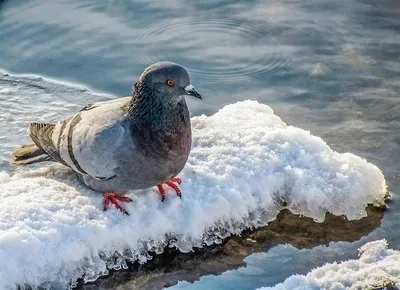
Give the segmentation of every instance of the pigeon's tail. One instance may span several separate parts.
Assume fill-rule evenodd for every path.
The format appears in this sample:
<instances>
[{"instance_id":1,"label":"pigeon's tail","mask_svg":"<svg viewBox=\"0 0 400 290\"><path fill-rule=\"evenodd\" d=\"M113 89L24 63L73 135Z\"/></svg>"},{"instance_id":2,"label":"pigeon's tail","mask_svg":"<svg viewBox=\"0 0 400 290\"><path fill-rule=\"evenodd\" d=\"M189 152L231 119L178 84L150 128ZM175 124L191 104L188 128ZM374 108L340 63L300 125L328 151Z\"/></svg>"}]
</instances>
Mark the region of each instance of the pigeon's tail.
<instances>
[{"instance_id":1,"label":"pigeon's tail","mask_svg":"<svg viewBox=\"0 0 400 290\"><path fill-rule=\"evenodd\" d=\"M39 162L48 161L52 160L52 159L44 150L40 148L34 143L29 143L31 144L24 145L21 147L17 149L12 152L11 164L16 165L26 165Z\"/></svg>"}]
</instances>

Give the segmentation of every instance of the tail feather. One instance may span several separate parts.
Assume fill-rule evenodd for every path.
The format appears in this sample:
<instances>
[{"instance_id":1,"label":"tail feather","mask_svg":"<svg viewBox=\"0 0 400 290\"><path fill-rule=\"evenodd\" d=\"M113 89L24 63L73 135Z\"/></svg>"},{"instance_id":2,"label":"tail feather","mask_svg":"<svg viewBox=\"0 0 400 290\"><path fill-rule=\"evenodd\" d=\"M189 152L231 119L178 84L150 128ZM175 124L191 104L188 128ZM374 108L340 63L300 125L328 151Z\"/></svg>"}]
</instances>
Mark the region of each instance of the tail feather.
<instances>
[{"instance_id":1,"label":"tail feather","mask_svg":"<svg viewBox=\"0 0 400 290\"><path fill-rule=\"evenodd\" d=\"M10 163L14 165L26 165L46 161L57 160L59 159L54 158L59 156L57 151L52 142L51 137L55 126L54 124L38 123L30 123L28 129L29 135L33 142L29 144L21 146L21 147L13 151L11 161Z\"/></svg>"},{"instance_id":2,"label":"tail feather","mask_svg":"<svg viewBox=\"0 0 400 290\"><path fill-rule=\"evenodd\" d=\"M44 150L40 148L34 143L30 143L22 146L19 148L13 151L12 154L11 164L16 165L26 165L39 162L48 161L52 160L52 159Z\"/></svg>"}]
</instances>

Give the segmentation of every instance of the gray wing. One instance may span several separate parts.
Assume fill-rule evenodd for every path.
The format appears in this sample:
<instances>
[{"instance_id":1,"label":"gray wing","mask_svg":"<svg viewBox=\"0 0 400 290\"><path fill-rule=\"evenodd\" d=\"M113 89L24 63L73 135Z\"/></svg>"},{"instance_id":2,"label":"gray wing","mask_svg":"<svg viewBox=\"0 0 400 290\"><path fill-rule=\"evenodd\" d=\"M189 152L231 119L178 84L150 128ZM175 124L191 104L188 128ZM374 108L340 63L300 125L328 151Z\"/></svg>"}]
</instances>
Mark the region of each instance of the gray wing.
<instances>
[{"instance_id":1,"label":"gray wing","mask_svg":"<svg viewBox=\"0 0 400 290\"><path fill-rule=\"evenodd\" d=\"M55 144L61 160L75 171L81 174L90 176L96 179L103 180L115 177L115 171L118 167L119 161L115 157L115 152L122 150L127 147L132 146L132 144L128 130L125 128L126 106L130 100L130 97L126 97L104 102L101 102L86 106L80 111L68 119L61 122L55 125L52 136L52 142Z\"/></svg>"}]
</instances>

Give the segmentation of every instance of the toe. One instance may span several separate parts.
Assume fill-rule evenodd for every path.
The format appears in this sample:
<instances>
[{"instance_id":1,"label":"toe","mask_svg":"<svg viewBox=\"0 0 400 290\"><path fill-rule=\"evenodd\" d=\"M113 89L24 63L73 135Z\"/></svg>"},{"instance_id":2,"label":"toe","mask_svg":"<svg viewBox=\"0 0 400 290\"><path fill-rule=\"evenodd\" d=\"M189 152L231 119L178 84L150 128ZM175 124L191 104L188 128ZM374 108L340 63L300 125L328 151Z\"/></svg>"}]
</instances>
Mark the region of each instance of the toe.
<instances>
[{"instance_id":1,"label":"toe","mask_svg":"<svg viewBox=\"0 0 400 290\"><path fill-rule=\"evenodd\" d=\"M174 182L180 184L182 183L180 182L182 182L180 178L176 177L174 178L173 178L169 181Z\"/></svg>"},{"instance_id":2,"label":"toe","mask_svg":"<svg viewBox=\"0 0 400 290\"><path fill-rule=\"evenodd\" d=\"M118 201L125 202L132 202L132 199L126 196L119 196L116 198Z\"/></svg>"},{"instance_id":3,"label":"toe","mask_svg":"<svg viewBox=\"0 0 400 290\"><path fill-rule=\"evenodd\" d=\"M161 200L164 201L165 199L166 194L164 189L161 184L159 185L157 185L158 190L160 195L161 195Z\"/></svg>"},{"instance_id":4,"label":"toe","mask_svg":"<svg viewBox=\"0 0 400 290\"><path fill-rule=\"evenodd\" d=\"M180 197L181 197L181 191L179 187L174 183L170 181L166 182L166 184L174 190L175 190L176 194Z\"/></svg>"}]
</instances>

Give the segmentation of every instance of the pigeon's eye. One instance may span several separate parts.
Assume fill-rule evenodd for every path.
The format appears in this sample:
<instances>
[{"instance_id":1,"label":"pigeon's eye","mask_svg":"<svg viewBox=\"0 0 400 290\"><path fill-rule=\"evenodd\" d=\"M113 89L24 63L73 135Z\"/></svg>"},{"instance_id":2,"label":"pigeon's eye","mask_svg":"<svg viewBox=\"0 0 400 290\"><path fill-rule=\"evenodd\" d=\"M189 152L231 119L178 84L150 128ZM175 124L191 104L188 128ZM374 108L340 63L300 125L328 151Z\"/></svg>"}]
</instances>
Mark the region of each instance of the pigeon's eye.
<instances>
[{"instance_id":1,"label":"pigeon's eye","mask_svg":"<svg viewBox=\"0 0 400 290\"><path fill-rule=\"evenodd\" d=\"M166 80L168 81L166 82L168 86L173 87L174 86L174 82L173 81L169 79L170 80Z\"/></svg>"}]
</instances>

